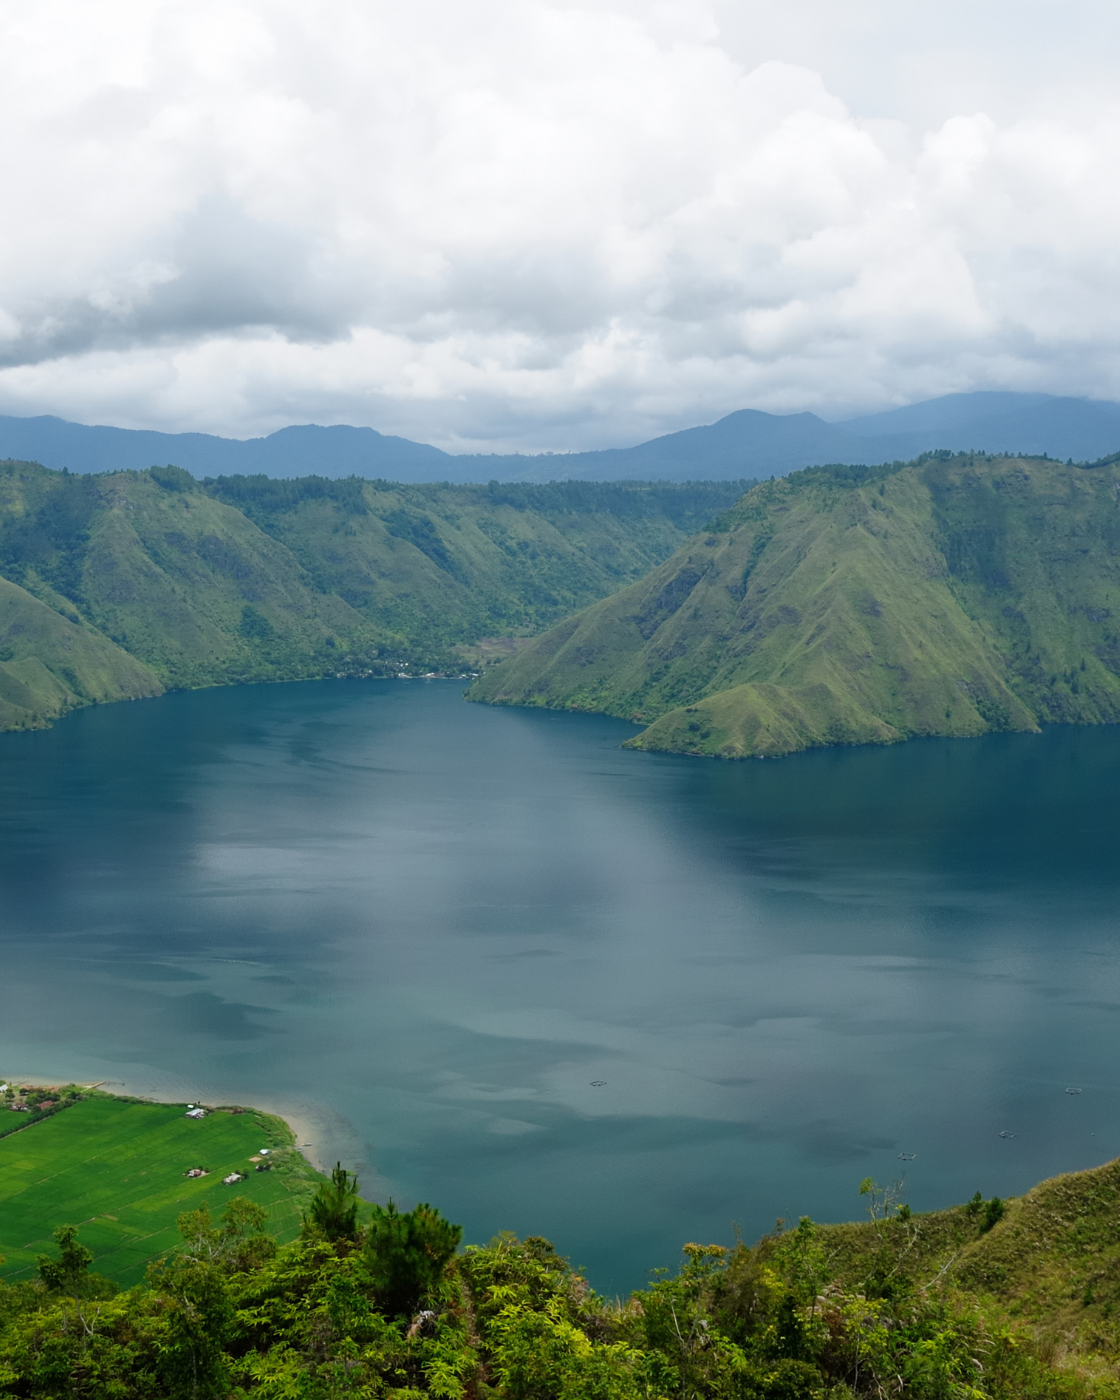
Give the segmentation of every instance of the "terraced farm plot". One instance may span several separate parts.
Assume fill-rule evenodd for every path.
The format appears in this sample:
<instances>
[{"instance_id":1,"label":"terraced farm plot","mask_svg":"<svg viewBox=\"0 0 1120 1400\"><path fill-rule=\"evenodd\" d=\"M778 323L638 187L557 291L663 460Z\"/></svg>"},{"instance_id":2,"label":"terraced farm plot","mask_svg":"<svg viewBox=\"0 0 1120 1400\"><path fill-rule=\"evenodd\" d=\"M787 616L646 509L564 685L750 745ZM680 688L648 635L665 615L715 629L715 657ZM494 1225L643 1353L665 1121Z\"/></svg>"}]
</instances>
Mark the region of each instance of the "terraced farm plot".
<instances>
[{"instance_id":1,"label":"terraced farm plot","mask_svg":"<svg viewBox=\"0 0 1120 1400\"><path fill-rule=\"evenodd\" d=\"M7 1280L35 1277L37 1253L55 1253L52 1231L62 1223L80 1226L79 1240L94 1252L94 1269L126 1287L142 1280L148 1262L178 1243L177 1215L207 1203L216 1217L232 1197L242 1194L268 1210L270 1232L281 1242L295 1238L307 1200L320 1178L291 1146L291 1133L280 1119L248 1110L240 1115L218 1110L197 1121L185 1117L186 1105L136 1103L98 1095L0 1140L0 1275ZM272 1171L256 1173L249 1159L267 1146L274 1161ZM233 1186L222 1185L223 1176L247 1171L247 1179ZM196 1166L207 1168L208 1176L189 1180L183 1173Z\"/></svg>"}]
</instances>

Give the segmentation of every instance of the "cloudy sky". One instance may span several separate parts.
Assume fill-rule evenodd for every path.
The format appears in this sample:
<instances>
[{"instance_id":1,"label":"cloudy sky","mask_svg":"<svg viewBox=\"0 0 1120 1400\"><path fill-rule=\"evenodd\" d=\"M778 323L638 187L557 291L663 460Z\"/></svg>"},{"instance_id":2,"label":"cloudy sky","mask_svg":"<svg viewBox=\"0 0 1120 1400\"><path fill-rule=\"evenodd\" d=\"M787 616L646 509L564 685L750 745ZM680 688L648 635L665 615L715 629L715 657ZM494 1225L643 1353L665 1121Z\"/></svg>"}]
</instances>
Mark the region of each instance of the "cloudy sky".
<instances>
[{"instance_id":1,"label":"cloudy sky","mask_svg":"<svg viewBox=\"0 0 1120 1400\"><path fill-rule=\"evenodd\" d=\"M746 406L836 417L958 390L1007 387L1120 399L1120 9L1112 0L502 0L97 0L42 0L0 8L0 190L0 411L248 437L293 422L357 422L457 450L557 449L626 444Z\"/></svg>"}]
</instances>

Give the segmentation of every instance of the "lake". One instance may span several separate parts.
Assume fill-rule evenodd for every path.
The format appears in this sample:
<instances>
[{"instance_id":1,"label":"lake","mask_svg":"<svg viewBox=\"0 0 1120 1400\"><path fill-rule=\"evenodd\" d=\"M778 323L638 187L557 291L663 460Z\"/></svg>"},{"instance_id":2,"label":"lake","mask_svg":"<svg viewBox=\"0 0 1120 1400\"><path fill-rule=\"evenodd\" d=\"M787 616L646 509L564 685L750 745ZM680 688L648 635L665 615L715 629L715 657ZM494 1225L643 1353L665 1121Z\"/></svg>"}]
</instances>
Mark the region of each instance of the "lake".
<instances>
[{"instance_id":1,"label":"lake","mask_svg":"<svg viewBox=\"0 0 1120 1400\"><path fill-rule=\"evenodd\" d=\"M632 726L603 718L466 705L460 683L372 681L224 688L77 712L49 731L0 735L0 1069L157 1085L242 1103L315 1105L325 1152L360 1166L366 1195L435 1203L479 1242L501 1229L548 1236L607 1293L641 1285L652 1267L676 1265L681 1243L758 1236L779 1217L836 1220L860 1215L859 1180L905 1178L905 1197L917 1211L983 1194L1016 1194L1047 1175L1100 1163L1120 1152L1120 958L1120 728L1078 729L817 752L776 761L725 763L621 751Z\"/></svg>"}]
</instances>

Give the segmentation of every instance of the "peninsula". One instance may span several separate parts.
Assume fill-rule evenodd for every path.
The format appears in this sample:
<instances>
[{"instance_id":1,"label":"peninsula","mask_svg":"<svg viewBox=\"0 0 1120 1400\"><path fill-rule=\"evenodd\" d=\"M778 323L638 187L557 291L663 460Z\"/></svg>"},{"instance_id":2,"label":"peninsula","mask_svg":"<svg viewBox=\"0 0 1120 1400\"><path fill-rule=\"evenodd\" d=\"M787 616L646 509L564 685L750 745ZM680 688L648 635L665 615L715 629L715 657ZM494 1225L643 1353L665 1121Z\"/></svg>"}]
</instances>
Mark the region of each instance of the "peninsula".
<instances>
[{"instance_id":1,"label":"peninsula","mask_svg":"<svg viewBox=\"0 0 1120 1400\"><path fill-rule=\"evenodd\" d=\"M1120 455L1081 466L1036 458L936 453L882 468L819 467L757 485L642 579L557 625L476 680L468 697L491 703L596 711L648 725L630 747L727 758L776 756L830 744L891 743L918 735L973 736L1000 730L1034 731L1044 723L1115 723L1120 712Z\"/></svg>"}]
</instances>

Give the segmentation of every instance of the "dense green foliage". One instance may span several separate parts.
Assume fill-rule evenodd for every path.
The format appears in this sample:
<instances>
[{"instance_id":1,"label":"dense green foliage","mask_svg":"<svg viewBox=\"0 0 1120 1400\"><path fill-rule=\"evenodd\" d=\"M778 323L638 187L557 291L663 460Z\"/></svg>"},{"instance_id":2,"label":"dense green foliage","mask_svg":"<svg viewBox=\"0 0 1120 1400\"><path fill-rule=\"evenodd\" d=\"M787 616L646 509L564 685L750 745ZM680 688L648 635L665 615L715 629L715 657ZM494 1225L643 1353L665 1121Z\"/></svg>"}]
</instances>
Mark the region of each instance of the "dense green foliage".
<instances>
[{"instance_id":1,"label":"dense green foliage","mask_svg":"<svg viewBox=\"0 0 1120 1400\"><path fill-rule=\"evenodd\" d=\"M65 1224L54 1231L54 1239L60 1253L57 1258L45 1255L36 1256L39 1279L47 1293L64 1295L76 1298L111 1296L117 1291L116 1285L101 1275L89 1273L89 1267L93 1260L93 1252L77 1241L77 1227Z\"/></svg>"},{"instance_id":2,"label":"dense green foliage","mask_svg":"<svg viewBox=\"0 0 1120 1400\"><path fill-rule=\"evenodd\" d=\"M8 1257L0 1284L0 1396L132 1400L370 1397L518 1400L822 1400L858 1396L925 1400L1120 1400L1120 1162L1044 1182L1019 1200L975 1197L957 1208L915 1216L903 1202L904 1183L859 1185L867 1217L861 1224L779 1226L752 1247L686 1244L679 1272L654 1271L650 1285L625 1300L605 1300L544 1239L507 1236L461 1250L461 1230L426 1203L407 1211L361 1202L356 1177L338 1164L329 1178L316 1177L290 1150L287 1125L255 1111L213 1111L201 1120L184 1118L183 1105L155 1105L92 1093L0 1143L0 1244ZM205 1180L187 1178L183 1166L204 1158L213 1169ZM241 1181L224 1184L226 1166L240 1168Z\"/></svg>"},{"instance_id":3,"label":"dense green foliage","mask_svg":"<svg viewBox=\"0 0 1120 1400\"><path fill-rule=\"evenodd\" d=\"M320 1185L308 1207L307 1218L321 1237L330 1241L357 1238L360 1203L357 1178L338 1162L332 1172L330 1179Z\"/></svg>"},{"instance_id":4,"label":"dense green foliage","mask_svg":"<svg viewBox=\"0 0 1120 1400\"><path fill-rule=\"evenodd\" d=\"M892 1192L864 1182L871 1219L861 1225L779 1227L753 1247L687 1244L678 1273L663 1272L624 1302L601 1299L545 1239L503 1236L456 1254L460 1231L426 1204L406 1213L376 1209L368 1229L328 1239L309 1212L300 1239L280 1248L265 1232L264 1209L241 1197L230 1202L216 1223L206 1206L180 1216L180 1246L151 1267L145 1284L120 1294L94 1273L73 1228L58 1231L59 1257L43 1256L36 1281L0 1288L0 1395L125 1400L330 1400L341 1396L455 1400L847 1400L1116 1400L1120 1330L1111 1319L1118 1248L1113 1224L1120 1178L1116 1164L1044 1184L999 1215L981 1201L929 1216L912 1216ZM1064 1315L1045 1294L1061 1278L1061 1295L1075 1294ZM1088 1267L1107 1303L1093 1302L1079 1275Z\"/></svg>"},{"instance_id":5,"label":"dense green foliage","mask_svg":"<svg viewBox=\"0 0 1120 1400\"><path fill-rule=\"evenodd\" d=\"M77 477L26 463L0 462L0 729L40 725L82 703L160 694L162 689L237 682L462 668L464 658L454 649L492 635L530 634L646 573L704 521L733 502L748 482L687 485L560 483L550 486L406 487L358 480L223 478L201 484L176 466Z\"/></svg>"},{"instance_id":6,"label":"dense green foliage","mask_svg":"<svg viewBox=\"0 0 1120 1400\"><path fill-rule=\"evenodd\" d=\"M757 486L646 578L565 621L480 678L471 696L492 702L598 710L647 723L633 746L733 757L780 754L828 743L892 742L912 735L970 735L1057 722L1116 722L1120 714L1120 463L1113 458L1087 467L1035 459L936 454L895 466L815 468Z\"/></svg>"},{"instance_id":7,"label":"dense green foliage","mask_svg":"<svg viewBox=\"0 0 1120 1400\"><path fill-rule=\"evenodd\" d=\"M378 1305L388 1317L410 1316L437 1287L461 1240L462 1229L445 1221L436 1209L423 1202L409 1212L401 1213L390 1199L387 1207L374 1206L365 1240L365 1246Z\"/></svg>"},{"instance_id":8,"label":"dense green foliage","mask_svg":"<svg viewBox=\"0 0 1120 1400\"><path fill-rule=\"evenodd\" d=\"M202 1203L241 1193L268 1211L268 1230L281 1240L291 1240L320 1178L293 1148L291 1132L281 1120L256 1112L213 1111L199 1121L184 1117L185 1105L150 1104L94 1093L44 1115L0 1111L0 1119L11 1120L16 1130L0 1139L0 1254L7 1257L0 1276L12 1282L34 1277L36 1256L49 1249L54 1229L81 1220L82 1246L92 1249L97 1270L125 1287L142 1279L148 1264L175 1243L177 1217ZM233 1186L222 1185L222 1178L236 1173L246 1178ZM184 1174L194 1168L205 1169L207 1176L193 1179ZM269 1170L255 1170L267 1161Z\"/></svg>"}]
</instances>

